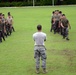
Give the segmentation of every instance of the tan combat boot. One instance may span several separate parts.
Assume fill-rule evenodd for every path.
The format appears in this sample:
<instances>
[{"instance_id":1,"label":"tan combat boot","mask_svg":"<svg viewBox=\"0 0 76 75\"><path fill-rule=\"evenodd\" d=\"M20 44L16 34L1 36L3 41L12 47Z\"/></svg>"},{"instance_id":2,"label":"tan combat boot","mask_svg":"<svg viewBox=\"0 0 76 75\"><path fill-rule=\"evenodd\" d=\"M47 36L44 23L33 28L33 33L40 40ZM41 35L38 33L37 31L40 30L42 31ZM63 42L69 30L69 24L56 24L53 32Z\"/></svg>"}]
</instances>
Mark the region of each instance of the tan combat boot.
<instances>
[{"instance_id":1,"label":"tan combat boot","mask_svg":"<svg viewBox=\"0 0 76 75\"><path fill-rule=\"evenodd\" d=\"M48 72L47 71L46 68L43 68L43 72L44 74Z\"/></svg>"},{"instance_id":2,"label":"tan combat boot","mask_svg":"<svg viewBox=\"0 0 76 75\"><path fill-rule=\"evenodd\" d=\"M36 68L36 73L39 74L40 73L39 68Z\"/></svg>"}]
</instances>

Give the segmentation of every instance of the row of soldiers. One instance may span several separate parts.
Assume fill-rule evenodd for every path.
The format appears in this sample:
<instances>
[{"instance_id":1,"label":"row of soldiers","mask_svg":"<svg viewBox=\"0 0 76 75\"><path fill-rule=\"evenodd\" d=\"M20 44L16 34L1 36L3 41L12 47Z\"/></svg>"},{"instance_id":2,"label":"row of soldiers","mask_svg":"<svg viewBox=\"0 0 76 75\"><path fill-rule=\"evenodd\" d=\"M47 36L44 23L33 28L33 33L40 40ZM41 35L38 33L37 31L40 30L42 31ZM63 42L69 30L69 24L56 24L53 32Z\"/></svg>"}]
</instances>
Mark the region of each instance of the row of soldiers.
<instances>
[{"instance_id":1,"label":"row of soldiers","mask_svg":"<svg viewBox=\"0 0 76 75\"><path fill-rule=\"evenodd\" d=\"M4 17L6 16L2 13L0 13L0 43L4 40L5 42L5 37L7 37L11 35L12 31L15 31L13 25L13 15L12 17L9 11L8 14L7 18Z\"/></svg>"},{"instance_id":2,"label":"row of soldiers","mask_svg":"<svg viewBox=\"0 0 76 75\"><path fill-rule=\"evenodd\" d=\"M66 17L65 14L62 13L62 11L56 10L52 12L51 25L51 27L50 31L51 33L53 29L54 33L54 34L59 33L63 36L63 39L69 40L68 35L69 29L68 28L72 29L71 28L69 21Z\"/></svg>"}]
</instances>

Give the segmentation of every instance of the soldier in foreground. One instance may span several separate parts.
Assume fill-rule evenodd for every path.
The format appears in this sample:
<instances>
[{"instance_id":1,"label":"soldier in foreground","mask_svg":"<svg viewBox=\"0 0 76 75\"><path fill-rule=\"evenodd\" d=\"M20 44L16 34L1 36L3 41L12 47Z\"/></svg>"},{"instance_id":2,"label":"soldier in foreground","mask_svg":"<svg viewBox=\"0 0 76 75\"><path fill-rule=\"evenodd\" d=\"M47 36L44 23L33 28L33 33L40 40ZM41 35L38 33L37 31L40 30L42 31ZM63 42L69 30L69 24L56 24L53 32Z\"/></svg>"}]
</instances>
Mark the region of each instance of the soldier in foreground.
<instances>
[{"instance_id":1,"label":"soldier in foreground","mask_svg":"<svg viewBox=\"0 0 76 75\"><path fill-rule=\"evenodd\" d=\"M42 32L42 27L43 26L39 25L37 27L38 32L37 32L33 34L33 38L35 42L35 46L34 49L35 53L34 57L36 61L36 73L39 74L40 73L39 68L40 70L40 58L41 56L42 63L43 73L47 73L46 68L46 49L44 43L45 40L46 42L46 34Z\"/></svg>"}]
</instances>

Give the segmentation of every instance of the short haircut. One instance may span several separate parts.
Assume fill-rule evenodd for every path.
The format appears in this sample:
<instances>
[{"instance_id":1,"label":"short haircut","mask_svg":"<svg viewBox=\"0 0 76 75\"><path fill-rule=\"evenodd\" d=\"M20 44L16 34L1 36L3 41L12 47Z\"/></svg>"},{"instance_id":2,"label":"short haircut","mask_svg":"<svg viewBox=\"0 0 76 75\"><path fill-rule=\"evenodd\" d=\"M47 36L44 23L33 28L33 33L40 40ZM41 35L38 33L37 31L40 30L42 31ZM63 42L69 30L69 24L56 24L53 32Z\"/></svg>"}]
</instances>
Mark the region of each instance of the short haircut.
<instances>
[{"instance_id":1,"label":"short haircut","mask_svg":"<svg viewBox=\"0 0 76 75\"><path fill-rule=\"evenodd\" d=\"M37 30L41 30L42 28L42 26L41 25L37 25Z\"/></svg>"},{"instance_id":2,"label":"short haircut","mask_svg":"<svg viewBox=\"0 0 76 75\"><path fill-rule=\"evenodd\" d=\"M9 11L8 14L9 17L11 15Z\"/></svg>"},{"instance_id":3,"label":"short haircut","mask_svg":"<svg viewBox=\"0 0 76 75\"><path fill-rule=\"evenodd\" d=\"M0 13L0 15L1 17L2 13Z\"/></svg>"},{"instance_id":4,"label":"short haircut","mask_svg":"<svg viewBox=\"0 0 76 75\"><path fill-rule=\"evenodd\" d=\"M3 13L2 16L5 16Z\"/></svg>"},{"instance_id":5,"label":"short haircut","mask_svg":"<svg viewBox=\"0 0 76 75\"><path fill-rule=\"evenodd\" d=\"M60 15L62 12L63 11L59 11Z\"/></svg>"},{"instance_id":6,"label":"short haircut","mask_svg":"<svg viewBox=\"0 0 76 75\"><path fill-rule=\"evenodd\" d=\"M51 13L54 14L56 12L54 11Z\"/></svg>"},{"instance_id":7,"label":"short haircut","mask_svg":"<svg viewBox=\"0 0 76 75\"><path fill-rule=\"evenodd\" d=\"M59 12L59 10L55 10L55 12Z\"/></svg>"},{"instance_id":8,"label":"short haircut","mask_svg":"<svg viewBox=\"0 0 76 75\"><path fill-rule=\"evenodd\" d=\"M62 14L62 16L65 16L65 14Z\"/></svg>"}]
</instances>

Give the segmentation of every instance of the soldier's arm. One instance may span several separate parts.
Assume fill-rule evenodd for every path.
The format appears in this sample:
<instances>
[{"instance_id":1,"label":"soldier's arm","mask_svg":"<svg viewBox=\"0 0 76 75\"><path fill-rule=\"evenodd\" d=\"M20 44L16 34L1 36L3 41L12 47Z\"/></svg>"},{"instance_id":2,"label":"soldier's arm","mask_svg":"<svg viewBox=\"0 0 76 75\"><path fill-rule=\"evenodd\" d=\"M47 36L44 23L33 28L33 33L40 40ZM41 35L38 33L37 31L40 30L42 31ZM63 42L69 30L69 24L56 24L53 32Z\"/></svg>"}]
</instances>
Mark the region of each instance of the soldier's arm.
<instances>
[{"instance_id":1,"label":"soldier's arm","mask_svg":"<svg viewBox=\"0 0 76 75\"><path fill-rule=\"evenodd\" d=\"M45 33L44 41L46 41L46 35Z\"/></svg>"},{"instance_id":2,"label":"soldier's arm","mask_svg":"<svg viewBox=\"0 0 76 75\"><path fill-rule=\"evenodd\" d=\"M51 19L51 23L53 23L53 16Z\"/></svg>"},{"instance_id":3,"label":"soldier's arm","mask_svg":"<svg viewBox=\"0 0 76 75\"><path fill-rule=\"evenodd\" d=\"M11 23L13 26L13 19L11 19Z\"/></svg>"},{"instance_id":4,"label":"soldier's arm","mask_svg":"<svg viewBox=\"0 0 76 75\"><path fill-rule=\"evenodd\" d=\"M33 33L33 39L35 42L35 35Z\"/></svg>"},{"instance_id":5,"label":"soldier's arm","mask_svg":"<svg viewBox=\"0 0 76 75\"><path fill-rule=\"evenodd\" d=\"M61 27L64 28L63 24L61 22Z\"/></svg>"},{"instance_id":6,"label":"soldier's arm","mask_svg":"<svg viewBox=\"0 0 76 75\"><path fill-rule=\"evenodd\" d=\"M11 24L13 25L13 20L11 20Z\"/></svg>"},{"instance_id":7,"label":"soldier's arm","mask_svg":"<svg viewBox=\"0 0 76 75\"><path fill-rule=\"evenodd\" d=\"M6 34L6 29L4 25L4 31Z\"/></svg>"},{"instance_id":8,"label":"soldier's arm","mask_svg":"<svg viewBox=\"0 0 76 75\"><path fill-rule=\"evenodd\" d=\"M59 28L61 25L61 21L59 21Z\"/></svg>"},{"instance_id":9,"label":"soldier's arm","mask_svg":"<svg viewBox=\"0 0 76 75\"><path fill-rule=\"evenodd\" d=\"M69 28L71 29L70 23L68 23Z\"/></svg>"}]
</instances>

